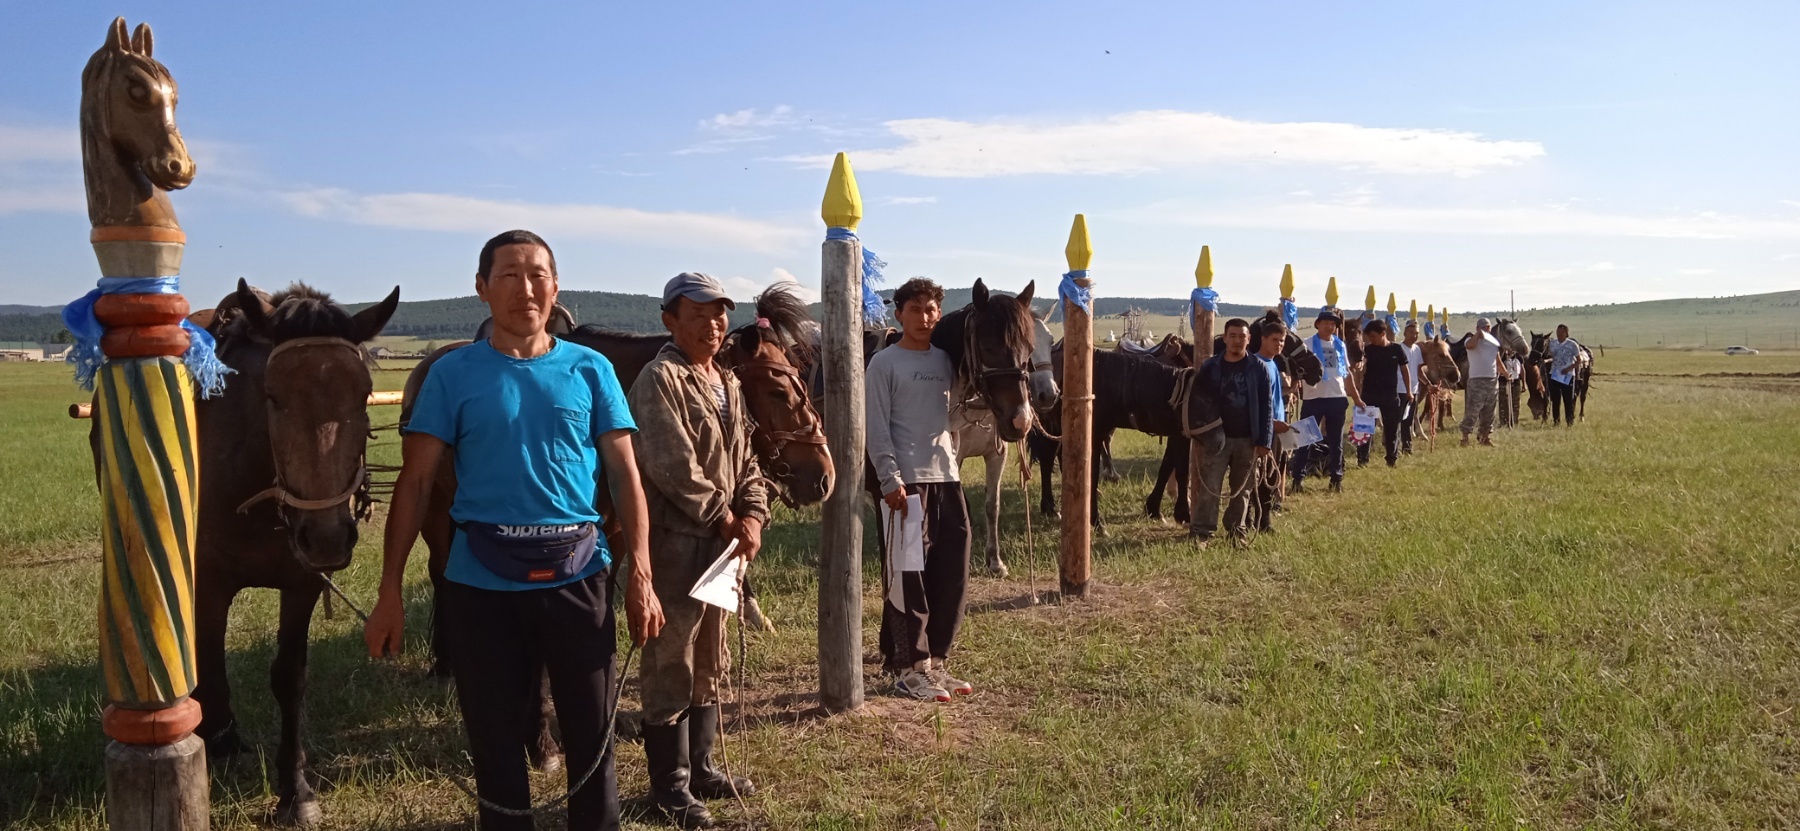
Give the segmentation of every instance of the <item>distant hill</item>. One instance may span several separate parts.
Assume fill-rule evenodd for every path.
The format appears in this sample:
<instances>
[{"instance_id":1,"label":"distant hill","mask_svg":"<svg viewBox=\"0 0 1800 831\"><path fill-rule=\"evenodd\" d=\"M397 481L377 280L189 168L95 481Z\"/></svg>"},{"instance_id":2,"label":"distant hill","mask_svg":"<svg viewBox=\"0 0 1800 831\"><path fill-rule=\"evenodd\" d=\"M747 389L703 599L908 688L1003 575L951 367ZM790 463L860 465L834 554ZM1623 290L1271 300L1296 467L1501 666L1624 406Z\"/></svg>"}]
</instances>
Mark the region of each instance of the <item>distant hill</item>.
<instances>
[{"instance_id":1,"label":"distant hill","mask_svg":"<svg viewBox=\"0 0 1800 831\"><path fill-rule=\"evenodd\" d=\"M1694 298L1523 310L1518 317L1527 331L1551 332L1557 323L1568 323L1578 341L1622 347L1708 348L1737 344L1761 348L1800 348L1800 290L1719 298ZM487 314L485 304L472 297L402 302L384 335L434 340L467 338ZM658 298L642 295L593 291L564 291L560 297L580 321L625 331L662 332ZM1106 330L1123 330L1116 317L1131 308L1143 309L1149 316L1144 323L1158 334L1176 329L1176 319L1186 313L1186 298L1124 298L1096 297L1097 335L1103 340ZM59 306L0 305L0 340L50 342L63 330ZM1264 306L1223 303L1220 317L1249 317L1261 314ZM947 289L944 307L952 311L970 303L971 288ZM1472 328L1475 316L1500 316L1500 311L1456 315L1451 327L1458 332ZM1054 302L1054 283L1039 285L1034 304L1040 311ZM734 326L750 321L752 312L746 303L733 316ZM1309 325L1314 306L1302 305L1303 328ZM372 304L362 303L348 306L357 311ZM881 293L891 298L891 288Z\"/></svg>"}]
</instances>

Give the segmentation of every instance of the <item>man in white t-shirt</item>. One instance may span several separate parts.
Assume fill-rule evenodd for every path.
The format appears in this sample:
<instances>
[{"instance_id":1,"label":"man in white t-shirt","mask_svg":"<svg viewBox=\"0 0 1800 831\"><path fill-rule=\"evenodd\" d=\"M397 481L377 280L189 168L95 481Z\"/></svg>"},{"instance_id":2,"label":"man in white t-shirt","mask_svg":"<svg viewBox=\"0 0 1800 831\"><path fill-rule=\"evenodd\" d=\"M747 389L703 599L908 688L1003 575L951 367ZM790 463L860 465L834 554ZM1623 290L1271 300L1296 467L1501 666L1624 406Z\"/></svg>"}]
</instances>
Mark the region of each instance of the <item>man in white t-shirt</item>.
<instances>
[{"instance_id":1,"label":"man in white t-shirt","mask_svg":"<svg viewBox=\"0 0 1800 831\"><path fill-rule=\"evenodd\" d=\"M1419 329L1417 321L1409 321L1404 328L1404 339L1401 345L1407 354L1408 371L1402 379L1405 389L1413 402L1405 408L1405 416L1400 427L1401 439L1401 452L1409 456L1412 452L1412 442L1418 410L1422 403L1419 399L1420 383L1420 371L1424 363L1422 351L1418 345Z\"/></svg>"},{"instance_id":2,"label":"man in white t-shirt","mask_svg":"<svg viewBox=\"0 0 1800 831\"><path fill-rule=\"evenodd\" d=\"M1292 482L1290 492L1301 493L1304 479L1315 455L1322 452L1331 490L1341 491L1344 472L1343 438L1347 409L1352 400L1359 408L1363 403L1352 375L1346 347L1338 331L1343 322L1342 315L1335 308L1321 308L1315 321L1316 334L1306 340L1306 346L1321 360L1322 372L1320 384L1302 384L1302 405L1299 418L1317 417L1323 438L1321 443L1298 448L1294 453L1290 471Z\"/></svg>"},{"instance_id":3,"label":"man in white t-shirt","mask_svg":"<svg viewBox=\"0 0 1800 831\"><path fill-rule=\"evenodd\" d=\"M1465 415L1461 424L1462 446L1468 446L1472 432L1478 431L1478 441L1485 446L1493 446L1491 435L1496 413L1498 379L1505 373L1500 356L1500 345L1490 332L1491 321L1482 317L1478 322L1476 331L1466 336L1463 344L1467 352L1468 369L1465 390Z\"/></svg>"}]
</instances>

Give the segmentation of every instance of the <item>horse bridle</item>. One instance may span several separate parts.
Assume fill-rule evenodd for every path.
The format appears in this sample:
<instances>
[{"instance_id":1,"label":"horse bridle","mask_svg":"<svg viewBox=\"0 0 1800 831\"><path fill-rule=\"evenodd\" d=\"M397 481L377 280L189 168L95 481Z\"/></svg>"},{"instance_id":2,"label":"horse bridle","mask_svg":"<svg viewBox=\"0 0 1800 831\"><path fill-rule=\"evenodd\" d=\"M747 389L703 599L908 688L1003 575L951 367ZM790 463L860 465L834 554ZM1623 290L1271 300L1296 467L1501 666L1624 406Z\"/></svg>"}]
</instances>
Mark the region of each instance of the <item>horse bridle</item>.
<instances>
[{"instance_id":1,"label":"horse bridle","mask_svg":"<svg viewBox=\"0 0 1800 831\"><path fill-rule=\"evenodd\" d=\"M781 458L789 442L825 447L828 442L822 427L822 419L813 406L798 369L790 364L760 358L732 365L731 370L741 384L745 383L743 372L748 369L766 370L796 392L803 405L806 422L799 431L764 430L756 421L747 404L744 408L744 416L751 428L752 449L760 457L770 460L765 472L779 483L784 483L794 475L791 467ZM778 490L779 497L793 507L784 487Z\"/></svg>"},{"instance_id":2,"label":"horse bridle","mask_svg":"<svg viewBox=\"0 0 1800 831\"><path fill-rule=\"evenodd\" d=\"M969 409L991 409L987 396L987 384L993 379L1003 377L1016 378L1019 384L1029 384L1029 373L1052 368L1048 362L1032 362L1028 354L1026 361L1017 366L988 368L980 362L975 326L965 323L963 369L965 375L970 378L975 398L962 404Z\"/></svg>"},{"instance_id":3,"label":"horse bridle","mask_svg":"<svg viewBox=\"0 0 1800 831\"><path fill-rule=\"evenodd\" d=\"M371 480L365 456L359 459L359 466L346 490L333 496L321 499L304 499L292 493L285 484L280 456L273 452L274 442L270 440L275 481L272 486L252 496L238 507L238 514L247 514L250 508L265 501L275 500L277 513L284 526L288 524L285 508L293 508L299 510L324 510L348 503L352 505L353 514L358 521L368 520L372 512ZM364 359L364 352L360 346L344 338L317 336L297 338L280 343L273 348L265 360L265 365L273 363L276 357L288 351L306 348L328 347L349 349L357 355L359 362Z\"/></svg>"}]
</instances>

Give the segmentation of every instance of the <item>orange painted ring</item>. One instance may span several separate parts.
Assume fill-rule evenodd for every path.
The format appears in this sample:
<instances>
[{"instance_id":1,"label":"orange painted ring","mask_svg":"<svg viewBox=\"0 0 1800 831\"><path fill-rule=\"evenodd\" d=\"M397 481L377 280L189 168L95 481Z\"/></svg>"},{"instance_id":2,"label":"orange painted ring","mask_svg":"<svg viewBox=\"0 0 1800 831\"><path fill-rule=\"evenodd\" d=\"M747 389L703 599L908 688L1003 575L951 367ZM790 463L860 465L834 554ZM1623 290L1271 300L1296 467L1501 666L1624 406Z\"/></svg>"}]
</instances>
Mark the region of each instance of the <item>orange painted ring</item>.
<instances>
[{"instance_id":1,"label":"orange painted ring","mask_svg":"<svg viewBox=\"0 0 1800 831\"><path fill-rule=\"evenodd\" d=\"M185 243L185 234L181 229L153 226L99 226L93 228L90 234L90 243L130 241L177 243Z\"/></svg>"},{"instance_id":2,"label":"orange painted ring","mask_svg":"<svg viewBox=\"0 0 1800 831\"><path fill-rule=\"evenodd\" d=\"M127 709L109 705L103 709L102 728L108 737L125 744L157 746L172 744L193 733L201 721L201 706L191 698L184 697L169 707L149 710Z\"/></svg>"},{"instance_id":3,"label":"orange painted ring","mask_svg":"<svg viewBox=\"0 0 1800 831\"><path fill-rule=\"evenodd\" d=\"M185 298L178 294L109 294L100 296L93 307L97 319L108 327L124 327L180 324L189 312L189 305Z\"/></svg>"},{"instance_id":4,"label":"orange painted ring","mask_svg":"<svg viewBox=\"0 0 1800 831\"><path fill-rule=\"evenodd\" d=\"M105 355L110 358L127 358L183 355L189 347L189 335L178 325L122 327L109 330L102 339L101 346Z\"/></svg>"}]
</instances>

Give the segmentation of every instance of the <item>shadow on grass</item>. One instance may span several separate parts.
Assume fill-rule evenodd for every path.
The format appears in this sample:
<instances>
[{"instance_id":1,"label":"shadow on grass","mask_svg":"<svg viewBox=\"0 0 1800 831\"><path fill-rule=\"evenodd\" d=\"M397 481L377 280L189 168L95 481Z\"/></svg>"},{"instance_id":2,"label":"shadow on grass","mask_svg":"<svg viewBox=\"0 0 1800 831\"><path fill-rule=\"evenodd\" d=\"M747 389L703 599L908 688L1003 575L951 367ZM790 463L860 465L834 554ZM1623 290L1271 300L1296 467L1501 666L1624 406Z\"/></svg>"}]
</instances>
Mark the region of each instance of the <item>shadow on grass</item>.
<instances>
[{"instance_id":1,"label":"shadow on grass","mask_svg":"<svg viewBox=\"0 0 1800 831\"><path fill-rule=\"evenodd\" d=\"M469 775L462 752L465 743L450 686L431 679L426 672L430 594L421 588L407 602L408 654L398 663L370 661L358 626L319 638L323 610L315 613L303 736L312 776L330 814L330 793L337 784L387 780L410 781L450 774ZM0 741L14 750L0 757L0 826L40 827L100 810L105 798L104 750L109 740L100 728L103 682L97 662L64 662L0 674ZM275 757L281 722L266 679L276 649L273 628L251 645L230 651L227 660L239 728L253 749L228 760L209 760L213 803L259 816L258 801L273 809ZM466 827L455 823L416 828Z\"/></svg>"}]
</instances>

